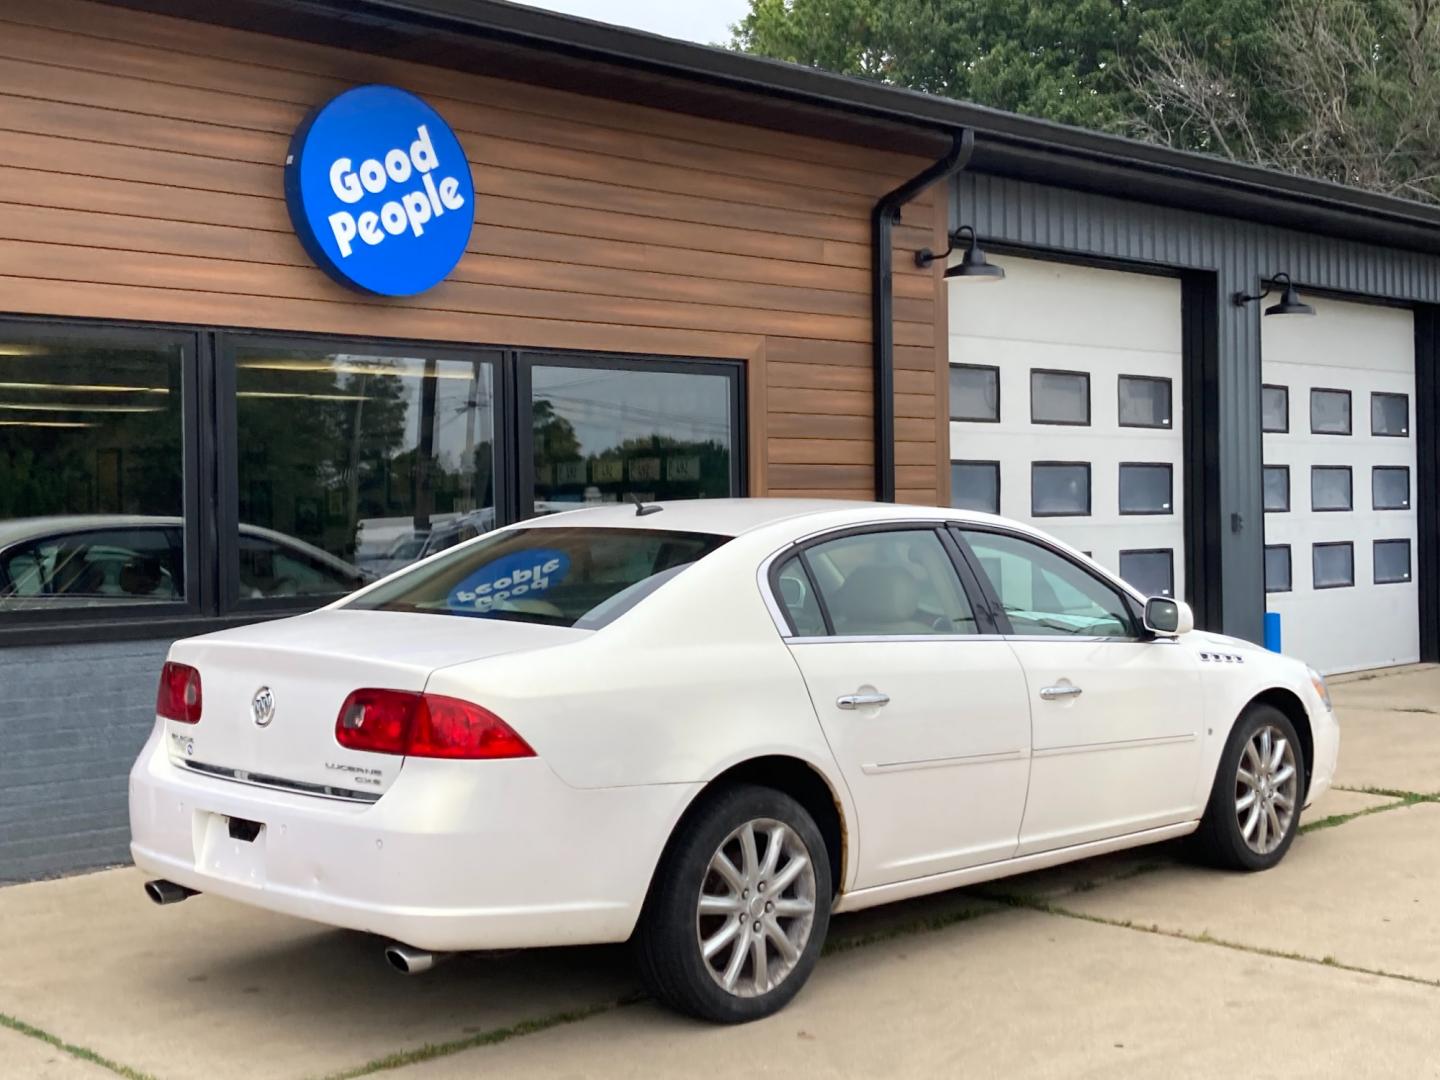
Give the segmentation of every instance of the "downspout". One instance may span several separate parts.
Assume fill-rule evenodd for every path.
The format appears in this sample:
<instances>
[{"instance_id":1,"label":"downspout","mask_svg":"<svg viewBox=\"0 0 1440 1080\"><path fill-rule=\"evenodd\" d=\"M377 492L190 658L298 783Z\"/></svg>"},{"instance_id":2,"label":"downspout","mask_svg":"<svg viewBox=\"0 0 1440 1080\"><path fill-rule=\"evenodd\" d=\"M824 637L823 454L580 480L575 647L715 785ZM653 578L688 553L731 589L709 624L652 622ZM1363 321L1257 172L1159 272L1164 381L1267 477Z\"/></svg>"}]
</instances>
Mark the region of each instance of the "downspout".
<instances>
[{"instance_id":1,"label":"downspout","mask_svg":"<svg viewBox=\"0 0 1440 1080\"><path fill-rule=\"evenodd\" d=\"M896 493L895 458L893 288L892 228L901 218L901 207L929 186L965 169L973 155L974 137L972 129L966 128L954 135L950 152L920 173L882 197L873 207L871 222L872 262L872 325L874 384L875 493L878 501L894 502Z\"/></svg>"}]
</instances>

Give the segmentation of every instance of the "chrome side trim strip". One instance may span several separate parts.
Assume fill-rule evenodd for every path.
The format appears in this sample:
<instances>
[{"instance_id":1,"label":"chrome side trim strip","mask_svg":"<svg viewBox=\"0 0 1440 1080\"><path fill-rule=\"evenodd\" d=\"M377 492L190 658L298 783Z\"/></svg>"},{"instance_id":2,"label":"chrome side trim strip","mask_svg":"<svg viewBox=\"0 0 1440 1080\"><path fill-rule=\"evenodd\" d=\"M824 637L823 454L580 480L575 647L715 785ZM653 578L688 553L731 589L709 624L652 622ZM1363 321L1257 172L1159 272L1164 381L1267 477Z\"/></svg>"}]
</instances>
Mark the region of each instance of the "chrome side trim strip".
<instances>
[{"instance_id":1,"label":"chrome side trim strip","mask_svg":"<svg viewBox=\"0 0 1440 1080\"><path fill-rule=\"evenodd\" d=\"M1034 750L1032 756L1037 759L1042 758L1118 750L1183 744L1195 741L1198 737L1194 732L1180 735L1054 747Z\"/></svg>"},{"instance_id":2,"label":"chrome side trim strip","mask_svg":"<svg viewBox=\"0 0 1440 1080\"><path fill-rule=\"evenodd\" d=\"M231 781L269 789L343 801L369 804L377 802L383 793L363 791L287 779L188 760L180 760L175 762L191 771Z\"/></svg>"},{"instance_id":3,"label":"chrome side trim strip","mask_svg":"<svg viewBox=\"0 0 1440 1080\"><path fill-rule=\"evenodd\" d=\"M866 764L861 765L863 773L871 775L903 772L934 768L959 767L1013 760L1024 760L1027 755L1024 748L1000 752L934 759L901 762Z\"/></svg>"}]
</instances>

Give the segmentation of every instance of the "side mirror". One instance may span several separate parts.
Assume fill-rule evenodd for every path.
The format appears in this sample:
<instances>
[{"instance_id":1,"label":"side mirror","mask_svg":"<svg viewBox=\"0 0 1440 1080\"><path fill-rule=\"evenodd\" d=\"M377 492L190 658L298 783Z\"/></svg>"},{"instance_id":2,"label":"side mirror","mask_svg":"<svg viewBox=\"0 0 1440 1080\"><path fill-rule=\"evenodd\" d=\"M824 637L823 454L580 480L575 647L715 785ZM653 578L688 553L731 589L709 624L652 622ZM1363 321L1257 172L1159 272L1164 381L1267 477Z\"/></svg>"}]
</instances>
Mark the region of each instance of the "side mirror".
<instances>
[{"instance_id":1,"label":"side mirror","mask_svg":"<svg viewBox=\"0 0 1440 1080\"><path fill-rule=\"evenodd\" d=\"M1155 636L1174 637L1190 632L1194 627L1193 613L1188 604L1165 597L1151 597L1146 602L1144 614L1144 625L1146 630Z\"/></svg>"}]
</instances>

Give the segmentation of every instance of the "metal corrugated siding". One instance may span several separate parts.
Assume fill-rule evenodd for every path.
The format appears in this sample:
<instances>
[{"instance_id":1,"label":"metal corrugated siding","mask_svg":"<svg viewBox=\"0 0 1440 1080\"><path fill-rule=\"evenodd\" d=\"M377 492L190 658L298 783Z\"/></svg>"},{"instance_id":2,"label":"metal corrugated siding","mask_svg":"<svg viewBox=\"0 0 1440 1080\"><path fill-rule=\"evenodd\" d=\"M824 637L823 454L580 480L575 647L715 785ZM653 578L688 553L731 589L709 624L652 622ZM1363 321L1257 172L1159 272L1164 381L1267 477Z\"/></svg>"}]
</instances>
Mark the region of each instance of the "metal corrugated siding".
<instances>
[{"instance_id":1,"label":"metal corrugated siding","mask_svg":"<svg viewBox=\"0 0 1440 1080\"><path fill-rule=\"evenodd\" d=\"M977 173L962 173L953 181L955 224L972 224L981 238L990 243L1165 267L1209 271L1217 275L1219 311L1223 603L1226 632L1258 641L1262 636L1264 603L1260 407L1261 361L1259 304L1238 308L1228 298L1236 291L1256 292L1263 277L1287 271L1299 286L1367 299L1414 304L1440 304L1440 256L1351 242L1222 217ZM1241 514L1244 528L1238 533L1231 529L1231 514Z\"/></svg>"}]
</instances>

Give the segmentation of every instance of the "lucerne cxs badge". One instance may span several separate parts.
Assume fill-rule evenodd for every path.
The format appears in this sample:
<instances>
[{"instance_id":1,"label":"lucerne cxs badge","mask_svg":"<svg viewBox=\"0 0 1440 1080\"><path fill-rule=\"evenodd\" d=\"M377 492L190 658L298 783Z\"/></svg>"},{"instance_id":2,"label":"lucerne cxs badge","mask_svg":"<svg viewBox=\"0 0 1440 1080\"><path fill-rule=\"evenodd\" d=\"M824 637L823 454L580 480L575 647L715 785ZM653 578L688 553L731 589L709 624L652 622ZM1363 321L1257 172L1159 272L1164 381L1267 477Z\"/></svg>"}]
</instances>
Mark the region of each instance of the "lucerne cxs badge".
<instances>
[{"instance_id":1,"label":"lucerne cxs badge","mask_svg":"<svg viewBox=\"0 0 1440 1080\"><path fill-rule=\"evenodd\" d=\"M345 91L311 114L294 134L285 166L286 203L295 229L309 256L334 279L351 288L383 296L409 296L428 290L448 276L463 255L473 227L475 193L466 155L450 127L432 107L411 93L391 86L367 85Z\"/></svg>"}]
</instances>

